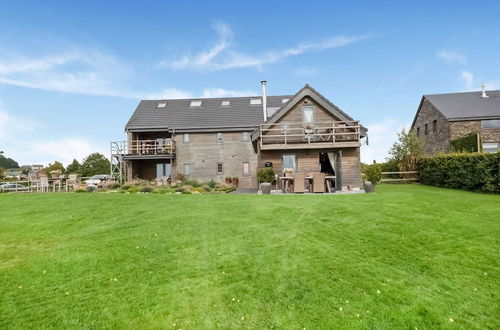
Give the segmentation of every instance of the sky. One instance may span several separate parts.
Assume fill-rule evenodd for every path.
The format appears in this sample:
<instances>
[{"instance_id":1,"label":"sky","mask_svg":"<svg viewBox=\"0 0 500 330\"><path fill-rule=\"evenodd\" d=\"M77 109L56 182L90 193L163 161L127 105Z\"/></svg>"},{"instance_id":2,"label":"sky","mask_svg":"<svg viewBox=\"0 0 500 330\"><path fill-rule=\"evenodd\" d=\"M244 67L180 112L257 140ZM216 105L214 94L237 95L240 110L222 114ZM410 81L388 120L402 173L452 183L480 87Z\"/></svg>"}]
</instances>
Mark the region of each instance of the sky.
<instances>
[{"instance_id":1,"label":"sky","mask_svg":"<svg viewBox=\"0 0 500 330\"><path fill-rule=\"evenodd\" d=\"M477 90L483 82L488 89L500 89L500 1L380 1L374 2L348 1L287 1L285 6L283 1L174 1L0 1L0 150L21 164L45 164L58 160L67 165L74 158L80 161L93 151L109 155L110 141L125 140L124 126L141 99L208 97L260 95L260 80L268 80L268 95L294 94L307 83L369 129L369 145L361 147L362 162L384 161L398 130L411 124L422 95Z\"/></svg>"}]
</instances>

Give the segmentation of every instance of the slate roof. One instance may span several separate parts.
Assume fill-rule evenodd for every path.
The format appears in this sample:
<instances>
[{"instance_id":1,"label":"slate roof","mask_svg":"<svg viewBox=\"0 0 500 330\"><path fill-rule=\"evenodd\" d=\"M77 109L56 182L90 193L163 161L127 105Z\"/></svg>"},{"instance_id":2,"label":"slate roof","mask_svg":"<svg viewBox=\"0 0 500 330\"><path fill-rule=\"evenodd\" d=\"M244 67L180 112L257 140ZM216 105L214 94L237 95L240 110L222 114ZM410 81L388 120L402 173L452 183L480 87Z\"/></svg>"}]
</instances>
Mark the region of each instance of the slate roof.
<instances>
[{"instance_id":1,"label":"slate roof","mask_svg":"<svg viewBox=\"0 0 500 330\"><path fill-rule=\"evenodd\" d=\"M436 107L447 119L452 121L455 120L475 119L476 120L500 118L500 90L485 91L489 98L481 98L481 91L456 93L425 95L423 97Z\"/></svg>"},{"instance_id":2,"label":"slate roof","mask_svg":"<svg viewBox=\"0 0 500 330\"><path fill-rule=\"evenodd\" d=\"M207 130L219 128L227 129L236 128L255 128L263 122L263 117L262 104L254 105L249 104L251 99L261 98L261 96L249 96L247 97L209 98L195 99L145 100L141 101L125 127L126 130L173 129L182 131L189 130ZM281 107L283 98L292 99L293 95L267 96L267 107ZM203 104L199 107L190 107L190 102L194 100L201 100ZM230 106L221 106L222 100L230 100ZM158 103L166 103L166 108L158 108Z\"/></svg>"}]
</instances>

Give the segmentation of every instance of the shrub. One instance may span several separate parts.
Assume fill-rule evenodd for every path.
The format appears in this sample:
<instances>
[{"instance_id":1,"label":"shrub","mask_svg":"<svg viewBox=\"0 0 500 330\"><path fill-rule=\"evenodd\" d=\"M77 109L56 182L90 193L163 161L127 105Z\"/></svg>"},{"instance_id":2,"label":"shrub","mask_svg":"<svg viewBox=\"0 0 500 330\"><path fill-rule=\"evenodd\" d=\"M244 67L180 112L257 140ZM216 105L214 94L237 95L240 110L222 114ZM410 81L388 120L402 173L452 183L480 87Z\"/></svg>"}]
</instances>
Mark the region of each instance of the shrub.
<instances>
[{"instance_id":1,"label":"shrub","mask_svg":"<svg viewBox=\"0 0 500 330\"><path fill-rule=\"evenodd\" d=\"M112 183L108 185L108 188L111 189L118 189L122 186L118 183Z\"/></svg>"},{"instance_id":2,"label":"shrub","mask_svg":"<svg viewBox=\"0 0 500 330\"><path fill-rule=\"evenodd\" d=\"M205 193L205 189L202 187L193 187L192 191L195 192L201 193Z\"/></svg>"},{"instance_id":3,"label":"shrub","mask_svg":"<svg viewBox=\"0 0 500 330\"><path fill-rule=\"evenodd\" d=\"M182 185L186 186L199 187L202 185L197 181L195 180L183 180L182 183Z\"/></svg>"},{"instance_id":4,"label":"shrub","mask_svg":"<svg viewBox=\"0 0 500 330\"><path fill-rule=\"evenodd\" d=\"M83 189L78 189L74 191L76 192L74 193L85 193L88 191Z\"/></svg>"},{"instance_id":5,"label":"shrub","mask_svg":"<svg viewBox=\"0 0 500 330\"><path fill-rule=\"evenodd\" d=\"M132 186L128 189L126 190L130 193L135 193L139 192L141 188L137 186Z\"/></svg>"},{"instance_id":6,"label":"shrub","mask_svg":"<svg viewBox=\"0 0 500 330\"><path fill-rule=\"evenodd\" d=\"M142 193L149 193L153 192L153 188L149 186L145 186L141 188L140 191Z\"/></svg>"},{"instance_id":7,"label":"shrub","mask_svg":"<svg viewBox=\"0 0 500 330\"><path fill-rule=\"evenodd\" d=\"M213 189L209 186L206 185L202 187L205 192L209 192Z\"/></svg>"},{"instance_id":8,"label":"shrub","mask_svg":"<svg viewBox=\"0 0 500 330\"><path fill-rule=\"evenodd\" d=\"M478 152L478 133L471 133L469 134L464 136L460 138L454 140L450 143L453 151L458 152Z\"/></svg>"},{"instance_id":9,"label":"shrub","mask_svg":"<svg viewBox=\"0 0 500 330\"><path fill-rule=\"evenodd\" d=\"M164 194L168 194L175 193L175 190L173 188L167 187L157 187L159 188L155 188L153 192L155 193Z\"/></svg>"},{"instance_id":10,"label":"shrub","mask_svg":"<svg viewBox=\"0 0 500 330\"><path fill-rule=\"evenodd\" d=\"M443 154L435 156L421 158L419 167L421 183L431 185L442 187L478 191L500 193L500 153L459 153L457 154Z\"/></svg>"},{"instance_id":11,"label":"shrub","mask_svg":"<svg viewBox=\"0 0 500 330\"><path fill-rule=\"evenodd\" d=\"M257 175L259 182L270 183L276 182L275 181L275 171L270 167L266 167L258 170Z\"/></svg>"},{"instance_id":12,"label":"shrub","mask_svg":"<svg viewBox=\"0 0 500 330\"><path fill-rule=\"evenodd\" d=\"M175 188L175 192L181 192L181 193L185 191L185 187L181 187L183 186Z\"/></svg>"},{"instance_id":13,"label":"shrub","mask_svg":"<svg viewBox=\"0 0 500 330\"><path fill-rule=\"evenodd\" d=\"M123 184L125 185L121 186L121 189L126 190L130 189L132 186L129 184Z\"/></svg>"},{"instance_id":14,"label":"shrub","mask_svg":"<svg viewBox=\"0 0 500 330\"><path fill-rule=\"evenodd\" d=\"M213 180L211 180L205 184L209 187L209 188L214 189L216 188L218 184L217 183L217 182L212 179Z\"/></svg>"},{"instance_id":15,"label":"shrub","mask_svg":"<svg viewBox=\"0 0 500 330\"><path fill-rule=\"evenodd\" d=\"M374 184L377 184L381 179L382 174L381 167L379 164L370 164L372 165L368 165L364 166L364 180L369 181Z\"/></svg>"},{"instance_id":16,"label":"shrub","mask_svg":"<svg viewBox=\"0 0 500 330\"><path fill-rule=\"evenodd\" d=\"M177 180L180 181L184 181L186 180L186 176L184 174L180 173L179 172L176 176Z\"/></svg>"},{"instance_id":17,"label":"shrub","mask_svg":"<svg viewBox=\"0 0 500 330\"><path fill-rule=\"evenodd\" d=\"M94 186L87 186L86 189L87 192L94 192L98 189Z\"/></svg>"}]
</instances>

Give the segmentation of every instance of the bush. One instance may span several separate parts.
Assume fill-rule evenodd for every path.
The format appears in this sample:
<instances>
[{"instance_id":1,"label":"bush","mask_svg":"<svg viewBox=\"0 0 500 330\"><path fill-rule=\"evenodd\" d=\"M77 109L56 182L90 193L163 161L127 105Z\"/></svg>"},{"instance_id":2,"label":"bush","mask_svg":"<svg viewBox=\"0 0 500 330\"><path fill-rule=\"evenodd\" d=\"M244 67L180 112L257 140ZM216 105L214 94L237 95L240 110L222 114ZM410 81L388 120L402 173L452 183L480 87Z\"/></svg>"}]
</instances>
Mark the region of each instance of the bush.
<instances>
[{"instance_id":1,"label":"bush","mask_svg":"<svg viewBox=\"0 0 500 330\"><path fill-rule=\"evenodd\" d=\"M182 183L182 185L186 186L199 187L202 185L197 181L195 180L183 180Z\"/></svg>"},{"instance_id":2,"label":"bush","mask_svg":"<svg viewBox=\"0 0 500 330\"><path fill-rule=\"evenodd\" d=\"M478 152L478 133L471 133L455 140L451 141L451 147L454 152Z\"/></svg>"},{"instance_id":3,"label":"bush","mask_svg":"<svg viewBox=\"0 0 500 330\"><path fill-rule=\"evenodd\" d=\"M209 188L214 189L216 188L218 184L217 183L217 182L212 179L213 180L211 180L205 184L209 187Z\"/></svg>"},{"instance_id":4,"label":"bush","mask_svg":"<svg viewBox=\"0 0 500 330\"><path fill-rule=\"evenodd\" d=\"M120 187L124 190L127 190L131 188L133 186L129 184L126 184Z\"/></svg>"},{"instance_id":5,"label":"bush","mask_svg":"<svg viewBox=\"0 0 500 330\"><path fill-rule=\"evenodd\" d=\"M132 186L126 190L130 193L135 193L139 192L141 188L137 186Z\"/></svg>"},{"instance_id":6,"label":"bush","mask_svg":"<svg viewBox=\"0 0 500 330\"><path fill-rule=\"evenodd\" d=\"M175 193L175 190L173 188L167 187L157 187L159 188L155 188L153 192L155 193L164 194L168 194Z\"/></svg>"},{"instance_id":7,"label":"bush","mask_svg":"<svg viewBox=\"0 0 500 330\"><path fill-rule=\"evenodd\" d=\"M76 192L74 193L85 193L88 191L83 189L78 189L74 191Z\"/></svg>"},{"instance_id":8,"label":"bush","mask_svg":"<svg viewBox=\"0 0 500 330\"><path fill-rule=\"evenodd\" d=\"M373 184L377 184L381 179L382 175L381 166L378 164L370 164L372 165L368 165L364 166L364 173L363 173L365 181L369 181Z\"/></svg>"},{"instance_id":9,"label":"bush","mask_svg":"<svg viewBox=\"0 0 500 330\"><path fill-rule=\"evenodd\" d=\"M149 186L145 186L141 188L140 191L142 193L149 193L153 192L153 188Z\"/></svg>"},{"instance_id":10,"label":"bush","mask_svg":"<svg viewBox=\"0 0 500 330\"><path fill-rule=\"evenodd\" d=\"M275 181L275 171L270 167L267 167L259 169L257 173L258 181L262 183L274 183Z\"/></svg>"},{"instance_id":11,"label":"bush","mask_svg":"<svg viewBox=\"0 0 500 330\"><path fill-rule=\"evenodd\" d=\"M181 187L183 186L175 188L175 192L181 192L181 193L185 191L185 187Z\"/></svg>"},{"instance_id":12,"label":"bush","mask_svg":"<svg viewBox=\"0 0 500 330\"><path fill-rule=\"evenodd\" d=\"M108 189L118 189L122 186L118 183L112 183L108 185Z\"/></svg>"},{"instance_id":13,"label":"bush","mask_svg":"<svg viewBox=\"0 0 500 330\"><path fill-rule=\"evenodd\" d=\"M424 184L457 189L464 189L476 191L491 192L500 193L500 153L459 153L457 154L445 154L429 157L425 157L420 160L420 181Z\"/></svg>"},{"instance_id":14,"label":"bush","mask_svg":"<svg viewBox=\"0 0 500 330\"><path fill-rule=\"evenodd\" d=\"M195 187L191 190L194 192L203 193L205 193L205 189L202 187Z\"/></svg>"},{"instance_id":15,"label":"bush","mask_svg":"<svg viewBox=\"0 0 500 330\"><path fill-rule=\"evenodd\" d=\"M86 189L87 192L94 192L98 189L94 186L87 186Z\"/></svg>"},{"instance_id":16,"label":"bush","mask_svg":"<svg viewBox=\"0 0 500 330\"><path fill-rule=\"evenodd\" d=\"M209 186L206 185L202 187L205 192L209 192L214 188L212 188Z\"/></svg>"}]
</instances>

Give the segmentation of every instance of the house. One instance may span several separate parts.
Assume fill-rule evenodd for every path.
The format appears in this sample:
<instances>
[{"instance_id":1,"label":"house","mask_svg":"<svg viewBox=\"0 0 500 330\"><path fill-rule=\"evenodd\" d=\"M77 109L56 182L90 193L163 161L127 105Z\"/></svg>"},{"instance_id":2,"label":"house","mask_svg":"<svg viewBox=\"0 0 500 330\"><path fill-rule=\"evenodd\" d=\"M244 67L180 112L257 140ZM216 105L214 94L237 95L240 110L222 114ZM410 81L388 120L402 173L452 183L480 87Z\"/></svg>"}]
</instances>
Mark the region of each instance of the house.
<instances>
[{"instance_id":1,"label":"house","mask_svg":"<svg viewBox=\"0 0 500 330\"><path fill-rule=\"evenodd\" d=\"M264 167L271 167L280 175L286 169L304 173L323 172L334 174L336 190L345 187L359 188L361 183L360 168L360 151L361 139L366 136L367 130L356 121L307 84L294 95L266 96L266 81L262 81L262 96L157 100L141 100L125 127L128 140L111 143L112 172L128 181L135 178L149 180L170 178L177 179L181 173L184 177L202 182L212 180L223 183L225 177L239 177L239 187L250 188L257 187L257 170Z\"/></svg>"},{"instance_id":2,"label":"house","mask_svg":"<svg viewBox=\"0 0 500 330\"><path fill-rule=\"evenodd\" d=\"M424 153L429 154L452 151L451 142L472 133L477 133L478 143L484 152L495 152L500 150L500 90L486 91L483 84L482 91L427 95L423 96L413 121L411 128L416 135L420 137L423 142Z\"/></svg>"}]
</instances>

